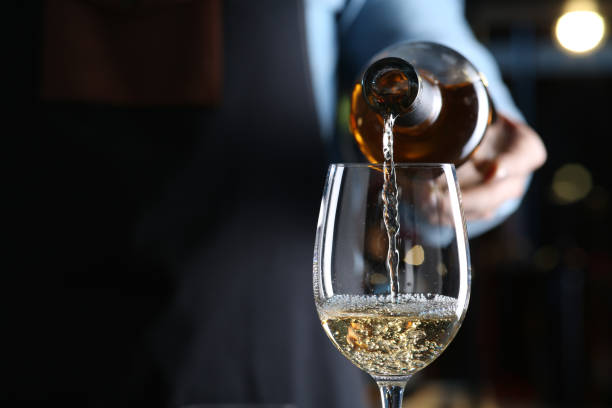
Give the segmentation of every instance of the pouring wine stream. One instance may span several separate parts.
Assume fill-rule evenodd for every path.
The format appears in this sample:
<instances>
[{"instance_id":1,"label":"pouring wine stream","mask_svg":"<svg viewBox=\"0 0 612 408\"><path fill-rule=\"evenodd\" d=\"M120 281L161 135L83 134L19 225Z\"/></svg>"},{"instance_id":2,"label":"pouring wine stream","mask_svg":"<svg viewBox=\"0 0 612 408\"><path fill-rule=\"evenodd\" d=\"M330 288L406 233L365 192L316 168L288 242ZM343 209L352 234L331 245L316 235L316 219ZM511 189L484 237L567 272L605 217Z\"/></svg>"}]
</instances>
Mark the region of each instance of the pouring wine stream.
<instances>
[{"instance_id":1,"label":"pouring wine stream","mask_svg":"<svg viewBox=\"0 0 612 408\"><path fill-rule=\"evenodd\" d=\"M384 205L383 212L383 216L388 238L388 248L386 265L389 278L390 292L393 299L396 300L399 289L398 277L399 257L399 252L397 248L397 239L400 227L398 201L398 191L396 179L395 165L393 157L393 126L397 115L391 114L387 114L384 119L383 147L384 161L383 172L384 170L384 181L382 193L382 198Z\"/></svg>"}]
</instances>

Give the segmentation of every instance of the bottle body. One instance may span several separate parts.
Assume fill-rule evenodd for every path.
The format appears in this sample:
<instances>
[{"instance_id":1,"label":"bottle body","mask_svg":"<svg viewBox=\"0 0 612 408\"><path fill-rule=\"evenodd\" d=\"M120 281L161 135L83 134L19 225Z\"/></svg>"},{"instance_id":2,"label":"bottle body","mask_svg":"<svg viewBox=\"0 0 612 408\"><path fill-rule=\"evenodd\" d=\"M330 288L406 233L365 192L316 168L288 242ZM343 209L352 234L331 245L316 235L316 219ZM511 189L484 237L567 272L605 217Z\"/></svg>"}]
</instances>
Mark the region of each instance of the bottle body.
<instances>
[{"instance_id":1,"label":"bottle body","mask_svg":"<svg viewBox=\"0 0 612 408\"><path fill-rule=\"evenodd\" d=\"M487 127L494 120L494 110L481 74L462 56L449 48L433 43L418 42L399 44L391 47L374 57L362 75L362 79L354 85L351 96L350 129L361 151L369 162L383 162L383 146L384 116L390 114L397 116L393 130L394 134L393 154L396 162L429 162L461 164L467 160L481 142ZM382 71L380 61L386 59L393 60L398 58L407 62L410 70L415 70L411 75L398 75L391 71L379 77L386 80L384 98L378 98L378 104L373 103L371 77ZM417 92L408 99L410 103L394 110L384 103L401 99L398 94L409 89ZM414 80L418 83L409 86Z\"/></svg>"}]
</instances>

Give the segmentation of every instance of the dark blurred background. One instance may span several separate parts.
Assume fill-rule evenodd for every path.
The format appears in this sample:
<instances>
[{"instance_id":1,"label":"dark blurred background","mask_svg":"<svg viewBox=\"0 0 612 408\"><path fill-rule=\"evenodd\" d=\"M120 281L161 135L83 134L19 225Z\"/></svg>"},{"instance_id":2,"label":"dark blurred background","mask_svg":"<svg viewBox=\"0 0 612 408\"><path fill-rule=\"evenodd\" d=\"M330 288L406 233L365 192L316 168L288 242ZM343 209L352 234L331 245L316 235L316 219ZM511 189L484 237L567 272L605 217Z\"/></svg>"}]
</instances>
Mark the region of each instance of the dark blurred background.
<instances>
[{"instance_id":1,"label":"dark blurred background","mask_svg":"<svg viewBox=\"0 0 612 408\"><path fill-rule=\"evenodd\" d=\"M530 124L541 134L548 151L548 161L535 175L522 207L504 225L472 241L474 282L469 312L454 344L426 371L407 400L408 407L418 406L612 407L612 240L611 236L612 182L608 176L610 161L609 145L612 83L612 42L609 38L593 52L574 54L564 51L555 38L555 23L564 11L563 1L503 0L467 0L466 13L475 34L495 56L515 100ZM612 19L612 1L598 1L599 12L606 18L608 33Z\"/></svg>"},{"instance_id":2,"label":"dark blurred background","mask_svg":"<svg viewBox=\"0 0 612 408\"><path fill-rule=\"evenodd\" d=\"M564 2L525 0L466 0L467 16L476 35L495 56L517 104L530 124L540 133L548 150L548 162L533 177L531 187L519 211L500 227L472 241L473 294L466 320L456 339L439 359L412 382L407 390L405 404L410 407L612 407L612 182L608 176L610 161L610 130L612 82L612 40L608 38L593 52L580 55L564 52L554 39L554 23L563 11ZM36 45L40 35L40 3L32 2L19 6L31 17L14 29L25 45L17 47L20 74L19 95L27 100L36 100L39 83L35 67L39 60ZM44 144L36 147L20 168L22 178L37 177L36 161L45 156ZM27 133L41 131L24 117L19 143L42 139ZM597 5L609 28L612 23L612 2L599 0ZM30 357L35 358L38 339L30 337L20 345L32 351ZM174 151L162 151L181 158L184 146L179 144ZM33 239L28 231L21 230L15 239ZM24 395L31 384L12 384ZM46 376L53 377L53 369L47 368L48 372L38 373L39 382ZM43 279L31 292L44 291L46 283ZM177 113L168 123L169 130L182 116ZM37 203L29 202L25 210L36 211ZM34 311L41 306L31 302L28 306ZM166 283L160 275L157 285L163 287ZM19 281L27 282L30 275L21 275ZM19 320L20 314L15 312L10 319ZM15 327L26 327L28 322L21 322ZM138 281L135 277L134 288L138 290ZM40 331L41 338L49 333Z\"/></svg>"}]
</instances>

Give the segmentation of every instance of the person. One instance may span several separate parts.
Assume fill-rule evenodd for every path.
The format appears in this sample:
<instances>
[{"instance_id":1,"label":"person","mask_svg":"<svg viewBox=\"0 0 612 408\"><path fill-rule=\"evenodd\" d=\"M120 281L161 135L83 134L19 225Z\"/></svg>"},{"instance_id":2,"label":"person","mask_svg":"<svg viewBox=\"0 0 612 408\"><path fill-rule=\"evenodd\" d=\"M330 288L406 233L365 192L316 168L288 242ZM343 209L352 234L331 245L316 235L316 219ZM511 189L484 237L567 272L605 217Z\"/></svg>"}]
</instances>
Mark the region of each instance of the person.
<instances>
[{"instance_id":1,"label":"person","mask_svg":"<svg viewBox=\"0 0 612 408\"><path fill-rule=\"evenodd\" d=\"M40 102L29 132L37 147L27 156L37 169L23 176L28 189L27 201L40 204L28 216L24 228L36 232L22 263L34 301L23 305L20 315L21 353L6 363L14 373L12 398L19 401L44 400L68 406L180 406L196 403L289 403L301 408L317 406L363 406L362 374L332 348L316 317L312 295L311 256L323 175L333 147L343 144L333 136L337 78L351 78L372 54L390 43L408 39L436 40L460 51L485 71L501 120L489 130L480 152L459 170L466 213L471 223L483 222L478 234L502 221L518 204L532 172L545 160L545 151L537 134L525 124L511 100L489 55L474 39L464 19L460 1L322 1L242 2L229 0L124 2L108 0L64 0L44 3L40 68Z\"/></svg>"},{"instance_id":2,"label":"person","mask_svg":"<svg viewBox=\"0 0 612 408\"><path fill-rule=\"evenodd\" d=\"M463 1L434 0L430 2L392 0L388 1L363 1L335 2L336 11L342 9L337 23L332 17L329 11L320 4L334 2L306 1L307 35L316 98L322 133L326 135L333 135L333 114L336 66L340 71L340 81L352 86L359 73L370 58L384 48L397 42L413 40L435 42L446 45L462 54L482 72L488 83L490 93L497 111L499 120L489 128L482 144L469 161L457 170L462 190L464 208L470 237L478 236L498 225L517 209L528 186L532 173L546 161L546 149L540 137L525 121L504 84L495 61L488 51L476 40L465 18ZM335 32L337 25L339 41L334 43L319 37L329 37L331 32ZM350 156L350 148L343 148L344 157Z\"/></svg>"}]
</instances>

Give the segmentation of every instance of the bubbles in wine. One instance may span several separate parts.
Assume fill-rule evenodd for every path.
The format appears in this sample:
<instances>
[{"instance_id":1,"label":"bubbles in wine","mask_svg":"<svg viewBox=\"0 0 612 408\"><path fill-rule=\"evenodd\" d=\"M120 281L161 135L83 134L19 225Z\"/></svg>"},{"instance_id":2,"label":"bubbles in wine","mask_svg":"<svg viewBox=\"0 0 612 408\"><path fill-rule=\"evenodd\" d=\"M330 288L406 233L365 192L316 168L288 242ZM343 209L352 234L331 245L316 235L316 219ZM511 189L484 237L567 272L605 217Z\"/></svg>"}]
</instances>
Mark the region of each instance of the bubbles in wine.
<instances>
[{"instance_id":1,"label":"bubbles in wine","mask_svg":"<svg viewBox=\"0 0 612 408\"><path fill-rule=\"evenodd\" d=\"M439 294L425 293L402 293L394 297L390 295L335 295L327 300L319 306L319 312L324 319L336 314L359 313L369 314L410 315L423 317L432 316L453 316L458 319L457 310L458 306L457 299Z\"/></svg>"},{"instance_id":2,"label":"bubbles in wine","mask_svg":"<svg viewBox=\"0 0 612 408\"><path fill-rule=\"evenodd\" d=\"M457 314L457 299L435 294L402 294L395 296L358 296L346 295L334 296L318 307L324 329L337 348L351 361L361 369L375 376L408 376L431 363L445 348L452 339L458 328L460 318Z\"/></svg>"}]
</instances>

